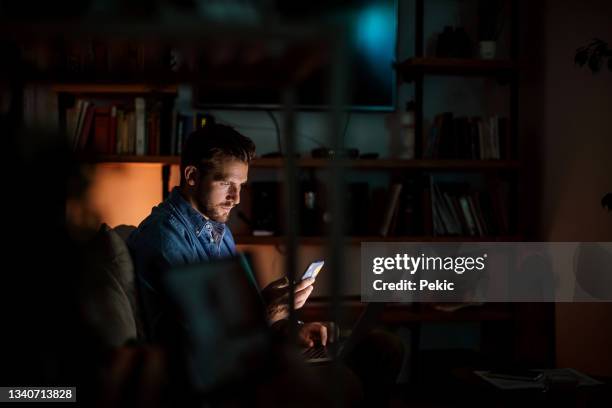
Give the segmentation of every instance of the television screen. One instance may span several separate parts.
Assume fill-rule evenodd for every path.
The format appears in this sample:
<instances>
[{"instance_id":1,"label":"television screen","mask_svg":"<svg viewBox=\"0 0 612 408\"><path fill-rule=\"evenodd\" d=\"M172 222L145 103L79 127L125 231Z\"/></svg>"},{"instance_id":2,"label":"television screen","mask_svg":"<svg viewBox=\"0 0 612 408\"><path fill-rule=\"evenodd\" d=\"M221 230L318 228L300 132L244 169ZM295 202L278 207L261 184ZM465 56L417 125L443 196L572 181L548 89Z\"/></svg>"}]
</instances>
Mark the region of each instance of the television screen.
<instances>
[{"instance_id":1,"label":"television screen","mask_svg":"<svg viewBox=\"0 0 612 408\"><path fill-rule=\"evenodd\" d=\"M393 64L396 59L397 25L398 13L396 0L364 0L348 2L324 2L314 8L312 2L278 0L277 5L282 21L289 26L293 22L303 25L343 27L346 32L346 42L347 96L350 109L360 111L394 111L396 92L396 78ZM208 84L195 87L195 105L201 108L260 109L274 109L282 106L282 91L265 86L243 86L232 88L225 86L217 88ZM323 109L330 105L331 87L331 70L329 65L325 65L315 70L299 84L297 91L297 106L302 109Z\"/></svg>"}]
</instances>

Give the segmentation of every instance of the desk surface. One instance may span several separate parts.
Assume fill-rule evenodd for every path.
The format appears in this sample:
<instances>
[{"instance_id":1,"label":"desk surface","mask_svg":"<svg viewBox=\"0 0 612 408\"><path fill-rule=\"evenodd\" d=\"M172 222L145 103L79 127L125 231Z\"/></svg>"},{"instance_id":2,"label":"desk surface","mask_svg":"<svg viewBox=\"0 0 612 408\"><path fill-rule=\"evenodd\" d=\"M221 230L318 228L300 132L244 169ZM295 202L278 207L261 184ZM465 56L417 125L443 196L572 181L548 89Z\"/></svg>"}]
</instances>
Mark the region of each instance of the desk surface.
<instances>
[{"instance_id":1,"label":"desk surface","mask_svg":"<svg viewBox=\"0 0 612 408\"><path fill-rule=\"evenodd\" d=\"M433 304L427 304L423 303L413 304L392 303L387 305L382 316L382 321L389 324L420 322L474 321L508 321L513 319L513 315L511 305L498 303L493 303L481 305L473 305L454 311L446 311L436 310ZM331 304L328 299L310 299L300 311L301 317L305 321L331 320L332 315ZM366 304L354 299L342 300L339 311L348 319L356 318L363 310Z\"/></svg>"}]
</instances>

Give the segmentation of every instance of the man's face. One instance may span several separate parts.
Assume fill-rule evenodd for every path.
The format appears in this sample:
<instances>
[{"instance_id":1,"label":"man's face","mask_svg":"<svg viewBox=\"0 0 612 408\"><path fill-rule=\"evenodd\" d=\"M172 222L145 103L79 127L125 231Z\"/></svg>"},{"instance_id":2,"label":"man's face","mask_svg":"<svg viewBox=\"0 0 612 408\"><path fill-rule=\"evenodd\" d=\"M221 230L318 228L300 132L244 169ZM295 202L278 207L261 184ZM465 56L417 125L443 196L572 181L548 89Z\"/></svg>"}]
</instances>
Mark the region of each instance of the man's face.
<instances>
[{"instance_id":1,"label":"man's face","mask_svg":"<svg viewBox=\"0 0 612 408\"><path fill-rule=\"evenodd\" d=\"M248 174L248 164L233 158L228 158L221 161L220 165L212 172L200 176L199 181L196 186L194 199L197 210L207 217L215 221L224 223L228 220L231 209L240 202L240 193L242 186L246 183Z\"/></svg>"}]
</instances>

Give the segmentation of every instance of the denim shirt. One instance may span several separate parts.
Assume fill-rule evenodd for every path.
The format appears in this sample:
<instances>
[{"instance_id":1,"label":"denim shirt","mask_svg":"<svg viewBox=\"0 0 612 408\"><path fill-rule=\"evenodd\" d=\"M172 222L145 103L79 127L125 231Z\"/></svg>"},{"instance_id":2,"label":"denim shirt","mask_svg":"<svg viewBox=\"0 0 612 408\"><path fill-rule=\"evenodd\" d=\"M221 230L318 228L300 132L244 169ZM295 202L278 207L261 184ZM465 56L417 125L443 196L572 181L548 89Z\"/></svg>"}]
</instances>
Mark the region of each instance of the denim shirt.
<instances>
[{"instance_id":1,"label":"denim shirt","mask_svg":"<svg viewBox=\"0 0 612 408\"><path fill-rule=\"evenodd\" d=\"M160 301L161 275L180 265L200 263L236 255L235 241L228 227L224 224L207 219L197 211L181 195L176 186L167 199L159 205L153 208L151 213L128 238L127 243L133 260L136 277L142 300L149 336L159 317L161 310Z\"/></svg>"}]
</instances>

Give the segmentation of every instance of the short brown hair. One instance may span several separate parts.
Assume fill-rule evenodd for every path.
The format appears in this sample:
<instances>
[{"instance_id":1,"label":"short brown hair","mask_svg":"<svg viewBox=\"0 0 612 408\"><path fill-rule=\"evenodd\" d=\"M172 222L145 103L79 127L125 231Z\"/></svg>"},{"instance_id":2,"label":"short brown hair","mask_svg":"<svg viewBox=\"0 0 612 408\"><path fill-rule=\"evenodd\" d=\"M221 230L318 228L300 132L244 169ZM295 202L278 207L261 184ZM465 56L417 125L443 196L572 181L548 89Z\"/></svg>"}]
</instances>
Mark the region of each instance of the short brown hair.
<instances>
[{"instance_id":1,"label":"short brown hair","mask_svg":"<svg viewBox=\"0 0 612 408\"><path fill-rule=\"evenodd\" d=\"M225 158L234 158L243 162L249 164L255 154L255 145L251 139L243 135L230 126L215 123L211 123L191 133L183 146L181 157L181 184L183 183L184 169L188 166L192 165L205 172L215 169L220 161Z\"/></svg>"}]
</instances>

